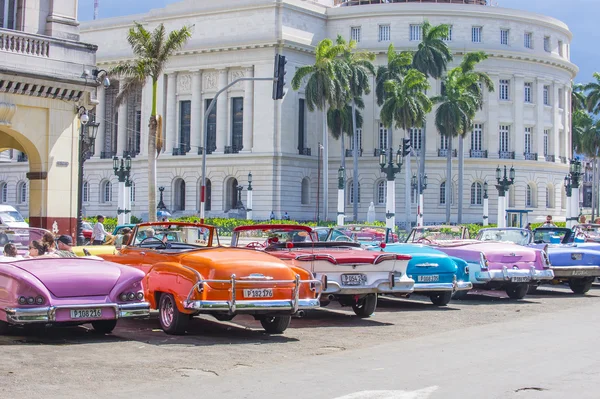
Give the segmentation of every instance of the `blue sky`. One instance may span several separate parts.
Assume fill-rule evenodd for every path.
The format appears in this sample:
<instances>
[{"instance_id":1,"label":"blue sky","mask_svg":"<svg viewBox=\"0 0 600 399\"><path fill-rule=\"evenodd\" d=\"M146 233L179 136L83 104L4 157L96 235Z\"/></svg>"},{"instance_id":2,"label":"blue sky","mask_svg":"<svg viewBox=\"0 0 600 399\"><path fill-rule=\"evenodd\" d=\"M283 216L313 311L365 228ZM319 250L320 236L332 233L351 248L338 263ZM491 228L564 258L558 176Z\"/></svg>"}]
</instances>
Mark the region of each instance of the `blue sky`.
<instances>
[{"instance_id":1,"label":"blue sky","mask_svg":"<svg viewBox=\"0 0 600 399\"><path fill-rule=\"evenodd\" d=\"M580 67L580 72L576 80L580 82L591 81L593 72L600 71L600 52L596 51L597 45L595 35L591 33L596 31L594 27L596 16L600 14L600 1L595 0L492 0L502 7L520 9L539 13L557 18L568 24L574 35L571 52L573 62ZM141 13L145 12L153 8L161 8L170 3L174 3L179 0L100 0L100 18ZM93 0L79 0L79 20L85 21L93 18Z\"/></svg>"}]
</instances>

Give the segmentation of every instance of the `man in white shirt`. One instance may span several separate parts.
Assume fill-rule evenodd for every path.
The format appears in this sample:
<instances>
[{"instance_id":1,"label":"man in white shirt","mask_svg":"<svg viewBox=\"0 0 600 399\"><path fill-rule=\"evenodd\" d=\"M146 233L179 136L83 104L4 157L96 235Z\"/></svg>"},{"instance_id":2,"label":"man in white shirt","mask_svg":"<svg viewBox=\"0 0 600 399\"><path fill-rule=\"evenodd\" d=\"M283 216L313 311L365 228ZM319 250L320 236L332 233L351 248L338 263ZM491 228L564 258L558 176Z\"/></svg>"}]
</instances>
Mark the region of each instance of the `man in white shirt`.
<instances>
[{"instance_id":1,"label":"man in white shirt","mask_svg":"<svg viewBox=\"0 0 600 399\"><path fill-rule=\"evenodd\" d=\"M103 223L105 219L101 214L97 218L97 223L93 226L92 237L92 245L103 245L105 238L108 234L105 230Z\"/></svg>"}]
</instances>

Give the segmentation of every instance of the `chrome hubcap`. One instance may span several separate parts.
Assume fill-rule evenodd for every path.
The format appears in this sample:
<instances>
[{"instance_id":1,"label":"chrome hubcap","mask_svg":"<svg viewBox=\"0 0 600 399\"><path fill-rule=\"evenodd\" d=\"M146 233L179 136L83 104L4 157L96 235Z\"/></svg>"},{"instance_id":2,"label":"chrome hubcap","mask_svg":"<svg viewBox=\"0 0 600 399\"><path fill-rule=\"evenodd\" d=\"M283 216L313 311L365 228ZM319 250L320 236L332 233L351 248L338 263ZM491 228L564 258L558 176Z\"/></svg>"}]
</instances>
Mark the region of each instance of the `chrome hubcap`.
<instances>
[{"instance_id":1,"label":"chrome hubcap","mask_svg":"<svg viewBox=\"0 0 600 399\"><path fill-rule=\"evenodd\" d=\"M165 296L162 301L161 312L161 320L164 326L168 327L172 324L174 315L174 305L170 297Z\"/></svg>"}]
</instances>

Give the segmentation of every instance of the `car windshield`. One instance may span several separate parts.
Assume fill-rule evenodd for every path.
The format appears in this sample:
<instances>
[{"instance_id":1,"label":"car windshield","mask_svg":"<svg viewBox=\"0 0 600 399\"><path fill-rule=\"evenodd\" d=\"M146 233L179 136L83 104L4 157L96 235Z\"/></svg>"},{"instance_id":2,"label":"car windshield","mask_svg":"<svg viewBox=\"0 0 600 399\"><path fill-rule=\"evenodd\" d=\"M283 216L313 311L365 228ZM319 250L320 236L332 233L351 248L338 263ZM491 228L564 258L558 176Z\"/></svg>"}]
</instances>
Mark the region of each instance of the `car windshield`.
<instances>
[{"instance_id":1,"label":"car windshield","mask_svg":"<svg viewBox=\"0 0 600 399\"><path fill-rule=\"evenodd\" d=\"M31 241L36 240L40 241L44 234L48 232L47 230L36 228L0 228L0 244L2 247L7 244L10 243L14 244L21 255L27 252Z\"/></svg>"},{"instance_id":2,"label":"car windshield","mask_svg":"<svg viewBox=\"0 0 600 399\"><path fill-rule=\"evenodd\" d=\"M136 227L133 246L144 248L163 249L193 249L197 247L208 247L213 246L213 241L218 242L218 238L214 241L214 228L210 226L204 226L193 224L179 224L146 224Z\"/></svg>"},{"instance_id":3,"label":"car windshield","mask_svg":"<svg viewBox=\"0 0 600 399\"><path fill-rule=\"evenodd\" d=\"M453 226L449 227L444 227L420 228L414 229L409 237L409 241L414 242L424 239L431 241L456 240L463 238L463 231L462 227L458 226Z\"/></svg>"},{"instance_id":4,"label":"car windshield","mask_svg":"<svg viewBox=\"0 0 600 399\"><path fill-rule=\"evenodd\" d=\"M363 243L370 242L384 242L386 239L386 234L387 230L385 227L371 226L353 226L349 225L339 229L341 232L350 237L355 241ZM391 241L397 241L397 237L398 236L394 235L394 240L388 240Z\"/></svg>"},{"instance_id":5,"label":"car windshield","mask_svg":"<svg viewBox=\"0 0 600 399\"><path fill-rule=\"evenodd\" d=\"M520 245L527 245L530 243L532 234L529 230L513 229L508 229L504 230L498 229L492 229L490 230L484 230L480 232L478 239L482 241L496 241L511 242Z\"/></svg>"},{"instance_id":6,"label":"car windshield","mask_svg":"<svg viewBox=\"0 0 600 399\"><path fill-rule=\"evenodd\" d=\"M567 230L540 229L539 229L534 232L534 242L538 244L545 243L561 243L567 233Z\"/></svg>"},{"instance_id":7,"label":"car windshield","mask_svg":"<svg viewBox=\"0 0 600 399\"><path fill-rule=\"evenodd\" d=\"M310 243L314 242L312 235L304 229L296 228L290 227L292 228L261 228L245 230L245 229L236 231L234 240L232 240L232 246L238 247L257 248L266 248L270 246L275 246L276 244L295 243L301 242Z\"/></svg>"},{"instance_id":8,"label":"car windshield","mask_svg":"<svg viewBox=\"0 0 600 399\"><path fill-rule=\"evenodd\" d=\"M24 222L26 222L25 221L19 213L15 211L3 211L1 212L0 213L0 218L4 224L5 223Z\"/></svg>"}]
</instances>

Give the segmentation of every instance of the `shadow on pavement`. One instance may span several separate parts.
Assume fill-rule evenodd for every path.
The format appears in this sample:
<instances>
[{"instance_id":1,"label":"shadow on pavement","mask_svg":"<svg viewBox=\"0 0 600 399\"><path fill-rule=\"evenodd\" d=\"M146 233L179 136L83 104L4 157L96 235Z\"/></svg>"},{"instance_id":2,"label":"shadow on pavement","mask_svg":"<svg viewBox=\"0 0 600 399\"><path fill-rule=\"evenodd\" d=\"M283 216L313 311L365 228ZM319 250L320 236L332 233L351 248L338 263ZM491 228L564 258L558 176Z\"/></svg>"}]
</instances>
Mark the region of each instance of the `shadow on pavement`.
<instances>
[{"instance_id":1,"label":"shadow on pavement","mask_svg":"<svg viewBox=\"0 0 600 399\"><path fill-rule=\"evenodd\" d=\"M465 305L491 305L495 306L503 304L516 304L520 305L535 304L539 305L541 303L533 300L535 297L528 295L524 298L519 300L509 298L504 291L496 290L492 290L488 291L484 290L475 290L467 293L467 295L459 299L454 299L449 303L459 303Z\"/></svg>"},{"instance_id":2,"label":"shadow on pavement","mask_svg":"<svg viewBox=\"0 0 600 399\"><path fill-rule=\"evenodd\" d=\"M371 318L360 318L355 315L351 308L347 307L342 308L338 305L330 304L327 308L323 308L306 312L305 316L301 318L294 318L291 323L290 328L296 329L301 328L317 328L340 327L350 328L355 327L380 327L393 325L393 323L388 323L375 320ZM379 312L379 303L375 312Z\"/></svg>"},{"instance_id":3,"label":"shadow on pavement","mask_svg":"<svg viewBox=\"0 0 600 399\"><path fill-rule=\"evenodd\" d=\"M413 311L458 311L461 309L452 308L452 301L446 306L437 306L432 303L431 302L428 297L422 296L412 296L409 298L398 298L383 296L379 296L378 301L377 312ZM421 300L416 300L414 299L423 299Z\"/></svg>"}]
</instances>

